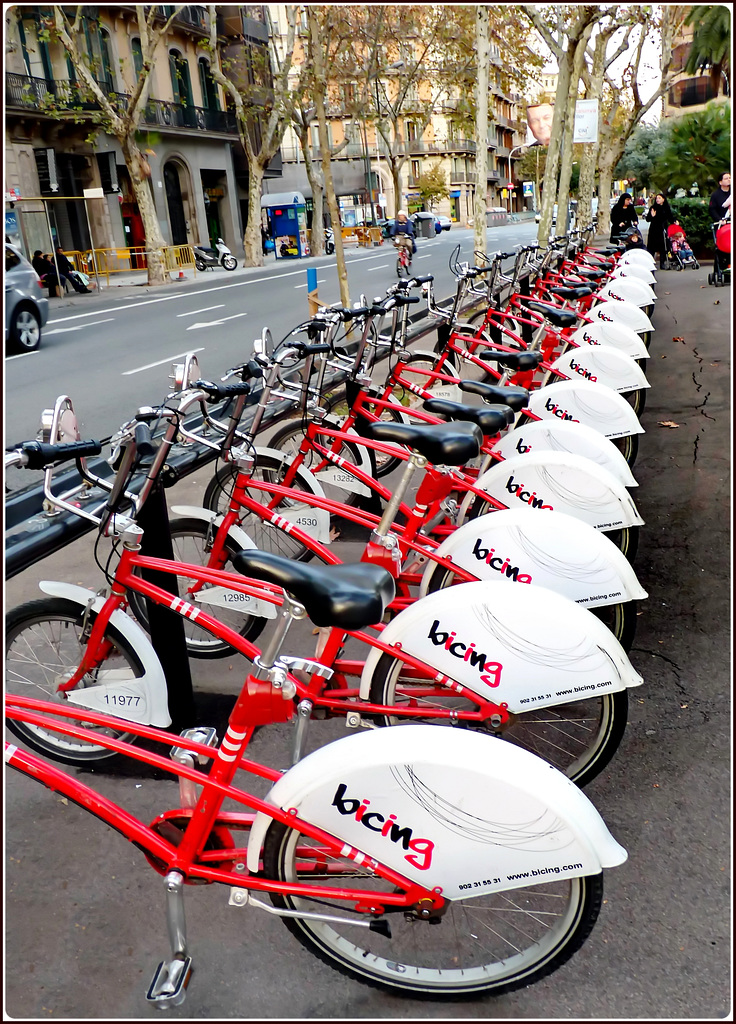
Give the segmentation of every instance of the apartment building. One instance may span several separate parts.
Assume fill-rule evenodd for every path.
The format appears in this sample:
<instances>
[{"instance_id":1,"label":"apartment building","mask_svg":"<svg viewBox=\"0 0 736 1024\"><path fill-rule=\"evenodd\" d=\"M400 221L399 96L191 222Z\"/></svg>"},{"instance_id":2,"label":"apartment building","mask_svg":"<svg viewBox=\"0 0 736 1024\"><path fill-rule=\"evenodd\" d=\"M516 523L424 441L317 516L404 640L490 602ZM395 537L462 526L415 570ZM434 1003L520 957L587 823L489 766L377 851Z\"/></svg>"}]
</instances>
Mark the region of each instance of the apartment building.
<instances>
[{"instance_id":1,"label":"apartment building","mask_svg":"<svg viewBox=\"0 0 736 1024\"><path fill-rule=\"evenodd\" d=\"M432 83L420 80L406 91L399 120L400 152L405 158L400 171L400 195L395 195L385 142L375 128L377 107L381 107L384 115L403 85L401 69L386 67L370 86L371 99L367 105L358 104L355 89L349 82L334 80L328 83L327 115L333 177L344 223L359 223L372 217L393 217L400 207L411 213L424 207L417 187L422 176L430 168L438 167L448 187L449 195L435 204L434 211L464 225L473 219L477 184L475 140L468 138L467 101L459 89L441 96L434 105L431 118L424 128L426 104L432 95ZM524 143L526 128L523 96L503 88L503 59L497 48L493 48L490 86L487 179L483 184L487 207L509 207L508 179L515 180L514 165L521 154L515 149ZM278 189L299 191L304 195L310 212L311 192L298 135L289 127L282 142L283 177ZM283 51L286 29L283 5L267 5L275 39ZM316 120L310 128L311 154L316 161L321 157ZM512 210L524 209L520 183L511 195ZM304 56L298 45L293 56L296 65Z\"/></svg>"},{"instance_id":2,"label":"apartment building","mask_svg":"<svg viewBox=\"0 0 736 1024\"><path fill-rule=\"evenodd\" d=\"M6 211L10 199L24 198L24 203L16 203L22 243L30 254L36 248L49 249L49 228L53 242L71 250L145 245L145 234L119 144L84 117L96 105L81 102L73 69L60 42L46 39L43 8L19 5L6 8L6 70L5 177ZM140 129L150 170L150 185L164 239L168 244L209 243L222 236L234 253L242 253L242 235L247 213L248 172L234 113L210 73L210 56L205 46L210 31L209 14L205 5L192 5L180 10L160 43L152 73L151 88ZM84 6L84 34L88 55L95 60L97 83L114 102L125 105L142 63L136 8L132 5ZM246 62L249 47L265 47L268 37L265 9L260 4L219 8L218 35L223 44L240 49ZM58 117L46 104L49 96L59 105L72 103L80 108L80 123ZM105 199L84 203L76 198L87 188L102 188ZM172 5L158 8L157 25L175 11ZM28 197L47 197L48 220L42 203L27 202ZM276 176L281 172L277 160L267 173Z\"/></svg>"},{"instance_id":3,"label":"apartment building","mask_svg":"<svg viewBox=\"0 0 736 1024\"><path fill-rule=\"evenodd\" d=\"M671 118L702 111L707 103L711 101L726 102L730 97L728 80L724 73L719 88L715 87L709 74L691 76L684 73L693 37L693 29L688 26L683 26L673 46L671 70L675 72L675 76L668 90L663 97L663 118Z\"/></svg>"}]
</instances>

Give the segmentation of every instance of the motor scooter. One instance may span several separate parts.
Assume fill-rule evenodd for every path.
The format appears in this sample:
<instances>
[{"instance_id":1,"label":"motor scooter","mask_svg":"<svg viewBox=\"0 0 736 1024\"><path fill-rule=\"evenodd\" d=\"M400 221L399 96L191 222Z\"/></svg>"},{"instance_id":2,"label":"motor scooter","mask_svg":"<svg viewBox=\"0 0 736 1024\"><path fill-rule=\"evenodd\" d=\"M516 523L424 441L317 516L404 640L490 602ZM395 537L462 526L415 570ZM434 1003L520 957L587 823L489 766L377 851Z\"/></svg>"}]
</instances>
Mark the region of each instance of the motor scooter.
<instances>
[{"instance_id":1,"label":"motor scooter","mask_svg":"<svg viewBox=\"0 0 736 1024\"><path fill-rule=\"evenodd\" d=\"M332 256L335 252L334 234L332 228L326 228L324 237L325 249L325 253Z\"/></svg>"},{"instance_id":2,"label":"motor scooter","mask_svg":"<svg viewBox=\"0 0 736 1024\"><path fill-rule=\"evenodd\" d=\"M222 239L218 237L216 245L216 250L210 247L195 245L193 247L195 259L195 266L198 271L203 271L209 268L213 268L220 265L229 271L235 270L237 266L237 259L232 255L231 250L227 247Z\"/></svg>"}]
</instances>

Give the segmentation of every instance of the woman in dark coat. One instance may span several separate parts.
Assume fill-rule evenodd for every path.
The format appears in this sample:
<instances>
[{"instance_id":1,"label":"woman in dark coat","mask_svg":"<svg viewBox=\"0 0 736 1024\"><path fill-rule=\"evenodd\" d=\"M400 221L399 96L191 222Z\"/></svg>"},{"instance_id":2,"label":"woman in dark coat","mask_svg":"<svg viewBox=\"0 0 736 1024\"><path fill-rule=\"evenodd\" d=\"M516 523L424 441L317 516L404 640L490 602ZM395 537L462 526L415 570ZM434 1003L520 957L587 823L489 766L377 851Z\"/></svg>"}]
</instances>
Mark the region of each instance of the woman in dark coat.
<instances>
[{"instance_id":1,"label":"woman in dark coat","mask_svg":"<svg viewBox=\"0 0 736 1024\"><path fill-rule=\"evenodd\" d=\"M633 199L630 193L624 192L619 198L611 211L611 234L610 238L611 242L618 242L620 238L628 229L637 225L638 221L638 217L633 203Z\"/></svg>"},{"instance_id":2,"label":"woman in dark coat","mask_svg":"<svg viewBox=\"0 0 736 1024\"><path fill-rule=\"evenodd\" d=\"M674 216L665 195L659 192L655 197L647 213L645 218L649 225L647 241L647 249L653 257L659 252L660 268L664 269L666 261L667 243L667 227L674 222Z\"/></svg>"}]
</instances>

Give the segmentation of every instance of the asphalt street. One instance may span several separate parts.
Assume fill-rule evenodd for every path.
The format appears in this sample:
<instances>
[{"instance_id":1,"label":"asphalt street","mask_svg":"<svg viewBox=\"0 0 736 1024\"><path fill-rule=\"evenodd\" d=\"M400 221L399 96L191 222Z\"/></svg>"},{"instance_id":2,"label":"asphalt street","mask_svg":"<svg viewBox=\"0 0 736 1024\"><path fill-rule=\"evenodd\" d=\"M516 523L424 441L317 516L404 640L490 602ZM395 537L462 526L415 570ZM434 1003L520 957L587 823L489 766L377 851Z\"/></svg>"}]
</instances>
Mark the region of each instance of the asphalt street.
<instances>
[{"instance_id":1,"label":"asphalt street","mask_svg":"<svg viewBox=\"0 0 736 1024\"><path fill-rule=\"evenodd\" d=\"M612 762L585 790L628 855L628 862L605 875L604 906L590 938L569 963L540 983L507 996L452 1004L401 998L339 976L304 950L277 919L255 910L229 907L225 889L204 886L187 888L187 919L195 971L185 1005L168 1013L172 1019L494 1019L674 1020L731 1019L731 640L730 517L732 419L730 289L708 288L708 264L699 271L659 273L651 355L646 368L651 387L643 413L635 501L645 521L634 568L650 599L642 603L631 660L645 681L631 696L628 730ZM5 1012L8 1019L147 1019L159 1016L143 999L155 966L167 953L163 881L133 846L87 813L14 772L6 779ZM99 587L89 536L7 582L5 599L10 606L39 597L38 580L57 579ZM84 779L147 821L175 799L173 783L135 769L129 775L95 772ZM100 413L121 385L123 366L136 367L148 346L150 362L185 350L149 332L142 346L136 334L153 312L125 310L132 351L127 361L108 348L89 378L100 383ZM244 661L194 662L200 722L221 723L242 680ZM67 386L43 366L76 351L71 377L94 352L95 339L72 335L51 336L47 350L9 365L9 374L42 375L53 396ZM278 767L286 764L290 726L271 726L258 732L251 753ZM171 501L198 501L209 474L206 469L177 485ZM309 737L313 747L344 733L339 723L314 723ZM162 364L147 381L157 395L168 371ZM14 394L10 376L6 392L20 414L26 398ZM218 336L216 372L228 363ZM344 545L344 557L355 556L359 547ZM295 639L314 643L308 628ZM186 294L193 310L203 297ZM91 417L87 394L78 404Z\"/></svg>"},{"instance_id":2,"label":"asphalt street","mask_svg":"<svg viewBox=\"0 0 736 1024\"><path fill-rule=\"evenodd\" d=\"M328 305L340 300L334 256L294 261L269 258L265 267L206 271L189 280L151 289L144 285L103 288L100 293L52 300L49 321L43 331L41 350L6 359L5 445L35 437L42 410L51 407L59 394L72 398L83 435L91 437L109 436L142 405L158 403L166 396L171 365L189 351L196 351L203 377L217 378L230 367L250 358L253 340L268 326L277 341L309 316L307 293L307 267L317 268L319 300ZM473 262L473 230L456 227L432 239L420 239L411 270L418 275L435 274L437 299L454 294L455 282L448 265L454 247L461 245L460 259ZM380 295L396 280L394 248L386 241L381 247L346 249L351 302ZM527 243L537 235L533 220L488 230L488 251L509 251L518 243Z\"/></svg>"}]
</instances>

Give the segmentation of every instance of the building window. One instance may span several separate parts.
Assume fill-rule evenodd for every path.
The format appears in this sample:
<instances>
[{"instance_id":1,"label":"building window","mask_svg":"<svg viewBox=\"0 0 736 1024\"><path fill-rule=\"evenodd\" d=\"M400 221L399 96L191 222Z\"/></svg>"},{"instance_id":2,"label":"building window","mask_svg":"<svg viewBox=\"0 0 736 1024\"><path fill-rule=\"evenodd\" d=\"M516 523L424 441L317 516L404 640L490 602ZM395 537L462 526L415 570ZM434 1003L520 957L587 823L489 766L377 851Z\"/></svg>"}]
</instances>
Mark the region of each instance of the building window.
<instances>
[{"instance_id":1,"label":"building window","mask_svg":"<svg viewBox=\"0 0 736 1024\"><path fill-rule=\"evenodd\" d=\"M412 176L416 181L421 175L421 161L417 160L411 160L411 172Z\"/></svg>"},{"instance_id":2,"label":"building window","mask_svg":"<svg viewBox=\"0 0 736 1024\"><path fill-rule=\"evenodd\" d=\"M186 107L193 106L192 88L189 74L188 61L178 50L171 50L169 54L170 70L174 102Z\"/></svg>"},{"instance_id":3,"label":"building window","mask_svg":"<svg viewBox=\"0 0 736 1024\"><path fill-rule=\"evenodd\" d=\"M220 110L216 84L212 77L208 61L204 58L200 58L198 63L203 104L205 108L213 110Z\"/></svg>"},{"instance_id":4,"label":"building window","mask_svg":"<svg viewBox=\"0 0 736 1024\"><path fill-rule=\"evenodd\" d=\"M716 97L716 92L713 87L709 76L701 76L696 78L686 79L675 84L669 91L669 104L677 107L685 107L703 104Z\"/></svg>"},{"instance_id":5,"label":"building window","mask_svg":"<svg viewBox=\"0 0 736 1024\"><path fill-rule=\"evenodd\" d=\"M139 79L143 69L143 64L142 45L139 38L133 38L131 41L131 52L136 79Z\"/></svg>"},{"instance_id":6,"label":"building window","mask_svg":"<svg viewBox=\"0 0 736 1024\"><path fill-rule=\"evenodd\" d=\"M112 92L115 88L111 55L111 39L108 31L104 29L100 29L99 35L101 60L99 84L107 91Z\"/></svg>"}]
</instances>

